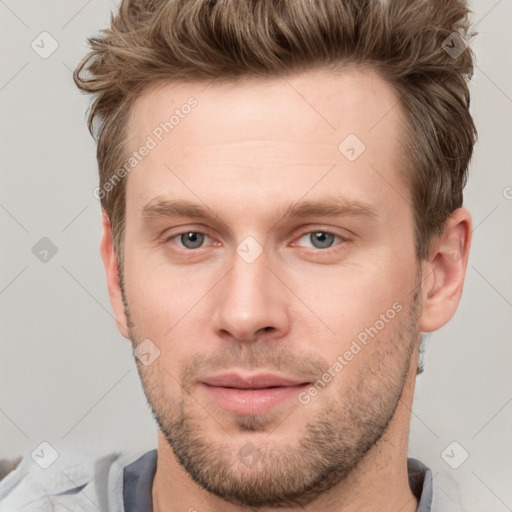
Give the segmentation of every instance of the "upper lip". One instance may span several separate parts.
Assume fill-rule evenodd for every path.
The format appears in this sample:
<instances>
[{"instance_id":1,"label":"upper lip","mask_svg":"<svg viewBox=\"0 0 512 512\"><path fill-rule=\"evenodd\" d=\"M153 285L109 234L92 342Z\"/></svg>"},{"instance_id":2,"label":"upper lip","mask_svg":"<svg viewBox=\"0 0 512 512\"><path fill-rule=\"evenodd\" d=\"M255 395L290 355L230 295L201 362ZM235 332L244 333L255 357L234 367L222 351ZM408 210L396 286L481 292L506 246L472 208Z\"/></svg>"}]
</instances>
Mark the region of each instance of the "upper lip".
<instances>
[{"instance_id":1,"label":"upper lip","mask_svg":"<svg viewBox=\"0 0 512 512\"><path fill-rule=\"evenodd\" d=\"M287 387L301 385L306 383L305 381L279 375L267 373L249 374L244 375L237 373L225 373L207 377L200 380L203 383L211 386L244 389L262 389L272 387Z\"/></svg>"}]
</instances>

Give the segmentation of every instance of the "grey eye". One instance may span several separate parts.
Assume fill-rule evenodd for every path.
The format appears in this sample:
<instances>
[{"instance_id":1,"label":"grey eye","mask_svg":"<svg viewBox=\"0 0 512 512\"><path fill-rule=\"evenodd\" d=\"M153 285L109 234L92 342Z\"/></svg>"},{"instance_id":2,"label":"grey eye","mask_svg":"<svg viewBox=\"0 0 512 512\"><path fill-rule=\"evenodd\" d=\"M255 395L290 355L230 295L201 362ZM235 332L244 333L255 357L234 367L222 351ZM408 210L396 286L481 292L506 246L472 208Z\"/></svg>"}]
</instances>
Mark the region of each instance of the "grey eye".
<instances>
[{"instance_id":1,"label":"grey eye","mask_svg":"<svg viewBox=\"0 0 512 512\"><path fill-rule=\"evenodd\" d=\"M205 236L203 233L195 232L188 232L180 235L180 241L184 247L190 249L194 249L198 248L203 244Z\"/></svg>"},{"instance_id":2,"label":"grey eye","mask_svg":"<svg viewBox=\"0 0 512 512\"><path fill-rule=\"evenodd\" d=\"M313 246L313 247L321 249L331 247L334 242L335 235L325 232L319 231L321 232L313 232L309 234L309 239Z\"/></svg>"}]
</instances>

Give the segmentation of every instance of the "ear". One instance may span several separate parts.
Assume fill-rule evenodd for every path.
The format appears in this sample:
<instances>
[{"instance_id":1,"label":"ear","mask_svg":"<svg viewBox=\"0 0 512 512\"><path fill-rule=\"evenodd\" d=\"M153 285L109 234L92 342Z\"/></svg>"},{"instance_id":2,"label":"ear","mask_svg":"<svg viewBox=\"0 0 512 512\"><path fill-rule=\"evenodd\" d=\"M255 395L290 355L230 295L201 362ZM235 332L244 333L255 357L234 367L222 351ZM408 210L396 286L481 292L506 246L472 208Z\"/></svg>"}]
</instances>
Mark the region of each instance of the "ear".
<instances>
[{"instance_id":1,"label":"ear","mask_svg":"<svg viewBox=\"0 0 512 512\"><path fill-rule=\"evenodd\" d=\"M117 327L122 336L129 339L129 330L121 290L119 268L114 249L111 223L106 213L103 210L102 221L103 231L100 248L100 252L105 269L110 300L116 321Z\"/></svg>"},{"instance_id":2,"label":"ear","mask_svg":"<svg viewBox=\"0 0 512 512\"><path fill-rule=\"evenodd\" d=\"M446 324L454 315L461 297L470 249L472 234L472 222L470 213L464 208L459 208L453 212L446 222L442 235L434 241L428 259L423 266L423 279L422 283L423 307L419 327L422 332L432 332Z\"/></svg>"}]
</instances>

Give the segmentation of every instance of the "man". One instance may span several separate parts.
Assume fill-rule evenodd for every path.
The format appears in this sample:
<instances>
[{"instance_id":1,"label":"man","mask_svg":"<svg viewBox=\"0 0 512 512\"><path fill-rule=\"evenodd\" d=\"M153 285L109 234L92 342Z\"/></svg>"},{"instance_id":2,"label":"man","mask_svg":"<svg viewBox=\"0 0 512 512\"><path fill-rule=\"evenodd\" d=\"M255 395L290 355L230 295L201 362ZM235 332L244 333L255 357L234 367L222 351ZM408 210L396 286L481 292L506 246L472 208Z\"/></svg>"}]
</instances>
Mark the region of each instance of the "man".
<instances>
[{"instance_id":1,"label":"man","mask_svg":"<svg viewBox=\"0 0 512 512\"><path fill-rule=\"evenodd\" d=\"M44 493L53 506L88 507L120 511L212 511L273 510L422 512L445 510L428 469L421 462L407 458L408 433L422 334L437 330L451 319L460 300L471 239L471 218L461 201L475 137L466 81L472 70L471 50L466 49L467 9L463 1L413 0L224 0L123 1L108 31L90 40L93 49L74 72L78 87L95 95L89 126L97 136L100 185L96 192L104 211L101 249L111 302L121 334L131 340L145 393L159 427L158 447L128 466L108 456L66 484L60 482Z\"/></svg>"}]
</instances>

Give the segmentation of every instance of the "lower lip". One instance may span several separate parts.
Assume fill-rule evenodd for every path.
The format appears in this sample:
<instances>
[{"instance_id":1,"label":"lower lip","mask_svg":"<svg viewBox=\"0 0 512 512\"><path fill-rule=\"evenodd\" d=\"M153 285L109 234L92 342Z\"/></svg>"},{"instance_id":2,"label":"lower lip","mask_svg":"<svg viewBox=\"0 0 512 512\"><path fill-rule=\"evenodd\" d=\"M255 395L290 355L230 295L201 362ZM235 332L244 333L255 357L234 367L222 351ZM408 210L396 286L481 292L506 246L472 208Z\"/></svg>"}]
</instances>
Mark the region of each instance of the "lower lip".
<instances>
[{"instance_id":1,"label":"lower lip","mask_svg":"<svg viewBox=\"0 0 512 512\"><path fill-rule=\"evenodd\" d=\"M209 395L211 399L226 410L239 414L250 415L264 414L269 412L277 406L285 402L293 399L297 400L298 394L308 386L308 383L299 385L261 389L250 389L230 388L201 384Z\"/></svg>"}]
</instances>

